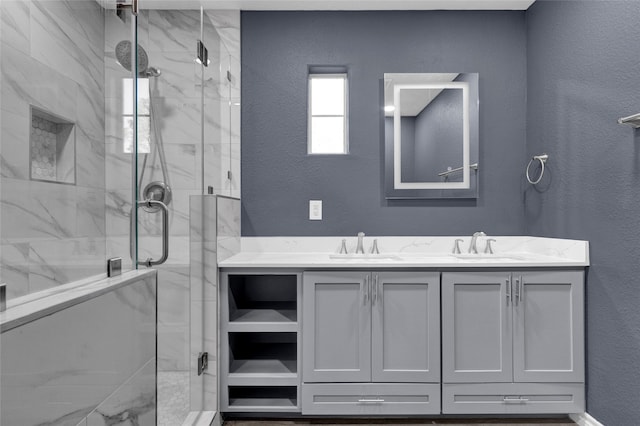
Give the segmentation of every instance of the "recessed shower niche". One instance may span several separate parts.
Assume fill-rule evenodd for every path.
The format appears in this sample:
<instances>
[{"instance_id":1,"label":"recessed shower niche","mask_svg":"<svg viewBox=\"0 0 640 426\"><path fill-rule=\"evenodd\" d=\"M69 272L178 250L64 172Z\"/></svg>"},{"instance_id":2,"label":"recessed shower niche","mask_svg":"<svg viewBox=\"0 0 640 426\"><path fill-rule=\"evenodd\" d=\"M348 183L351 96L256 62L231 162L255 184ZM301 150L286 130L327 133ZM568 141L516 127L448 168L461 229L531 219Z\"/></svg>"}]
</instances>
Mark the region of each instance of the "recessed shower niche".
<instances>
[{"instance_id":1,"label":"recessed shower niche","mask_svg":"<svg viewBox=\"0 0 640 426\"><path fill-rule=\"evenodd\" d=\"M45 181L75 185L76 181L75 160L75 123L38 108L31 106L30 129L30 176L32 180Z\"/></svg>"}]
</instances>

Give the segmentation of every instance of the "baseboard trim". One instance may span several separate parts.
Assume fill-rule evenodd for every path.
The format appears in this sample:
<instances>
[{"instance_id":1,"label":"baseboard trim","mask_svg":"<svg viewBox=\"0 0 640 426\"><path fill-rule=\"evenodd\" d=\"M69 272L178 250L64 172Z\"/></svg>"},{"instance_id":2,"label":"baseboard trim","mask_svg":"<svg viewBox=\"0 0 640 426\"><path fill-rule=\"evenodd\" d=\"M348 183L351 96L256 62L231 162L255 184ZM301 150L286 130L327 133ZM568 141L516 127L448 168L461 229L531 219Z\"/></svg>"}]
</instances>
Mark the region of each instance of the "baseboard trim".
<instances>
[{"instance_id":1,"label":"baseboard trim","mask_svg":"<svg viewBox=\"0 0 640 426\"><path fill-rule=\"evenodd\" d=\"M586 413L570 414L569 416L574 422L580 426L605 426L589 414L585 412Z\"/></svg>"}]
</instances>

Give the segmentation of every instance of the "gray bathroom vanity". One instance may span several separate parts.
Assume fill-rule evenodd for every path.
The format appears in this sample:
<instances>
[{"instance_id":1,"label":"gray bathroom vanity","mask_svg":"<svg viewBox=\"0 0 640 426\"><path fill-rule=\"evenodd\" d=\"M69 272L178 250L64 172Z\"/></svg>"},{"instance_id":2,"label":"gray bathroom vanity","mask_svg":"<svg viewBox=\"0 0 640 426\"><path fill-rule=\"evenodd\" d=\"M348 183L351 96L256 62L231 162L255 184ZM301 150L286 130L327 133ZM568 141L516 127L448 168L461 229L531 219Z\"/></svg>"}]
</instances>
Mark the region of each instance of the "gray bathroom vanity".
<instances>
[{"instance_id":1,"label":"gray bathroom vanity","mask_svg":"<svg viewBox=\"0 0 640 426\"><path fill-rule=\"evenodd\" d=\"M447 414L564 414L584 412L584 270L588 263L588 243L524 237L497 237L496 245L506 251L490 256L452 256L445 251L454 239L421 237L426 241L408 243L401 238L384 237L378 243L391 254L337 257L305 250L306 244L280 246L268 240L269 250L258 250L249 241L239 254L223 262L220 277L220 410L224 413L296 413L302 416L417 416ZM338 251L340 239L314 242L316 247L325 243ZM515 238L529 238L527 244Z\"/></svg>"}]
</instances>

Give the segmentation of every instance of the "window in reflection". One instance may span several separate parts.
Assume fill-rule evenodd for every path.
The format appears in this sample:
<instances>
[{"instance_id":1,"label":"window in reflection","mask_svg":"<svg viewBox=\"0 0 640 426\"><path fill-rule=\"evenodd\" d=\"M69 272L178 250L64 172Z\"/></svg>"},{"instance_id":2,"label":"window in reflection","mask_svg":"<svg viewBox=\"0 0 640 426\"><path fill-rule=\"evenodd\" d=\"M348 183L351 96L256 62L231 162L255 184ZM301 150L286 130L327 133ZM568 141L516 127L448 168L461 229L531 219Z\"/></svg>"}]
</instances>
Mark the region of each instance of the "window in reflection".
<instances>
[{"instance_id":1,"label":"window in reflection","mask_svg":"<svg viewBox=\"0 0 640 426\"><path fill-rule=\"evenodd\" d=\"M150 127L151 123L150 110L150 101L149 78L138 78L138 85L137 99L138 109L138 153L150 153ZM128 153L133 152L134 134L134 113L132 100L133 98L133 79L127 78L123 80L123 152Z\"/></svg>"}]
</instances>

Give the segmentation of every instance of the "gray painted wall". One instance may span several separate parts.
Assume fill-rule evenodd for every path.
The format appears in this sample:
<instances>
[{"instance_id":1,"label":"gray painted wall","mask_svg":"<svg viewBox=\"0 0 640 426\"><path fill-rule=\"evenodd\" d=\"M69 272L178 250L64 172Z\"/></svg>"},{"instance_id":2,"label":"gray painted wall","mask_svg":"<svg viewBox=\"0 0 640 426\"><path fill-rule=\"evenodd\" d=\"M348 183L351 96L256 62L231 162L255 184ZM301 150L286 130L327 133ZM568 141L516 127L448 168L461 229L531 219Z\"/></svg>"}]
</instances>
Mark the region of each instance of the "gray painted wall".
<instances>
[{"instance_id":1,"label":"gray painted wall","mask_svg":"<svg viewBox=\"0 0 640 426\"><path fill-rule=\"evenodd\" d=\"M489 234L521 234L525 231L521 181L525 159L526 28L523 11L481 12L410 11L406 12L242 12L242 232L244 236L293 235L352 235L361 230L371 235L461 235L483 230ZM385 72L478 72L480 77L480 188L478 200L429 200L386 201L383 194L383 150L384 134L382 78ZM348 67L350 91L350 154L345 156L307 156L307 74L309 65L343 65ZM323 199L323 221L308 221L308 203L310 199Z\"/></svg>"},{"instance_id":2,"label":"gray painted wall","mask_svg":"<svg viewBox=\"0 0 640 426\"><path fill-rule=\"evenodd\" d=\"M530 187L526 191L526 217L529 233L535 235L589 240L591 260L587 286L587 407L590 414L606 425L625 426L637 425L640 416L640 263L640 134L629 127L617 125L616 118L640 112L638 85L640 77L640 22L637 2L573 1L537 1L527 13L528 105L527 151L529 155L549 153L548 172L538 191Z\"/></svg>"}]
</instances>

